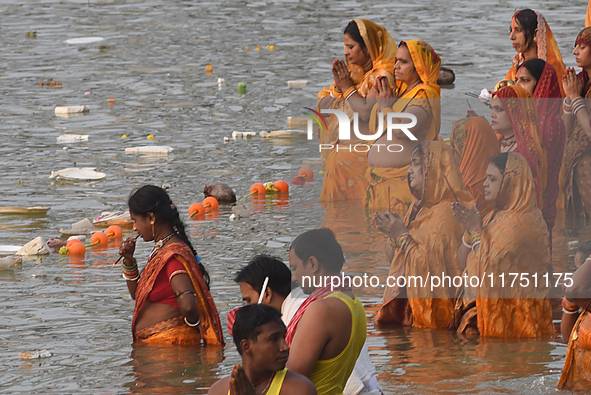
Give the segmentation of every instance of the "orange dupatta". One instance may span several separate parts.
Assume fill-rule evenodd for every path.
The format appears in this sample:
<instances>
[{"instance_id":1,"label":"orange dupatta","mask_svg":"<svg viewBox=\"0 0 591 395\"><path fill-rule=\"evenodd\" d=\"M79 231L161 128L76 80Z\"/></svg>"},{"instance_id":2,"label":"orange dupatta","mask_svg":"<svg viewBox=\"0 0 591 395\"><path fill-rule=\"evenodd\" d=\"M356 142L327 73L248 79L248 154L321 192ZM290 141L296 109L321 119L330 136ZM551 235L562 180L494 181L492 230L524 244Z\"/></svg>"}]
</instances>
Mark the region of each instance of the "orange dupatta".
<instances>
[{"instance_id":1,"label":"orange dupatta","mask_svg":"<svg viewBox=\"0 0 591 395\"><path fill-rule=\"evenodd\" d=\"M543 16L539 12L535 11L537 18L537 32L535 37L537 46L537 58L545 61L551 64L554 68L558 77L558 81L562 81L562 78L566 70L560 51L553 34L548 24ZM507 79L515 81L518 66L519 66L526 61L522 53L518 53L514 57L511 69L510 69L505 77ZM565 96L563 89L562 82L559 86L561 93L561 97ZM522 11L517 11L512 18L512 24L515 19L515 16Z\"/></svg>"},{"instance_id":2,"label":"orange dupatta","mask_svg":"<svg viewBox=\"0 0 591 395\"><path fill-rule=\"evenodd\" d=\"M548 297L552 281L549 241L549 235L541 211L536 204L535 187L531 171L527 161L523 156L514 152L509 152L500 190L497 197L495 211L484 218L484 225L481 236L481 244L476 252L470 252L467 261L467 271L469 276L475 276L486 279L475 289L478 327L481 336L509 338L513 337L544 338L552 337L555 331L552 319L552 308ZM518 278L512 285L513 277L510 273L527 273L528 281ZM547 285L544 276L550 274L550 279ZM534 277L542 280L534 283Z\"/></svg>"},{"instance_id":3,"label":"orange dupatta","mask_svg":"<svg viewBox=\"0 0 591 395\"><path fill-rule=\"evenodd\" d=\"M367 166L367 157L365 152L356 152L352 149L337 151L339 128L339 123L336 115L330 115L327 131L323 127L319 131L319 143L331 145L335 148L322 150L321 153L325 174L323 186L319 201L351 200L362 198L367 187L367 182L364 177ZM380 76L386 76L390 84L394 84L393 72L397 47L393 39L385 28L369 20L363 19L354 19L371 57L373 68L364 74L362 68L349 62L347 57L347 65L358 93L364 98ZM336 98L330 108L345 112L352 123L355 114L346 98ZM335 86L333 82L329 87L322 89L318 94L318 101L316 110L320 111L319 105L322 99L329 96ZM354 145L358 143L366 143L354 136L345 145Z\"/></svg>"},{"instance_id":4,"label":"orange dupatta","mask_svg":"<svg viewBox=\"0 0 591 395\"><path fill-rule=\"evenodd\" d=\"M468 191L475 197L479 209L483 216L486 215L494 209L495 202L491 201L486 201L484 197L484 188L483 184L486 178L486 171L491 157L500 151L498 145L497 138L495 134L487 120L481 117L472 116L462 119L453 123L452 131L450 139L451 146L460 157L460 161L459 166L463 181Z\"/></svg>"},{"instance_id":5,"label":"orange dupatta","mask_svg":"<svg viewBox=\"0 0 591 395\"><path fill-rule=\"evenodd\" d=\"M362 67L354 64L350 63L348 58L346 58L348 68L351 73L351 77L359 94L364 98L380 76L386 76L391 84L394 84L394 66L397 47L392 37L384 27L366 19L355 19L362 38L370 55L374 67L365 74ZM328 124L328 130L319 129L319 139L321 144L330 144L334 145L338 142L339 122L335 115L331 115ZM336 98L330 108L340 110L346 113L353 122L353 111L345 98ZM318 94L318 101L316 110L320 111L319 106L320 100L330 95L335 87L334 81L330 86L322 89ZM323 150L323 161L325 161L329 150Z\"/></svg>"},{"instance_id":6,"label":"orange dupatta","mask_svg":"<svg viewBox=\"0 0 591 395\"><path fill-rule=\"evenodd\" d=\"M152 259L147 264L138 281L136 292L136 304L132 321L132 333L135 342L136 336L135 325L145 303L153 287L157 277L160 271L171 258L174 257L181 262L187 271L193 285L193 290L195 294L199 314L201 322L199 328L202 338L206 344L214 344L223 345L224 343L219 316L215 304L204 280L196 260L187 245L180 243L172 243L160 249Z\"/></svg>"},{"instance_id":7,"label":"orange dupatta","mask_svg":"<svg viewBox=\"0 0 591 395\"><path fill-rule=\"evenodd\" d=\"M546 152L540 142L539 132L540 128L538 118L537 109L529 93L524 89L516 85L512 85L500 89L492 94L500 98L504 108L509 115L516 140L517 146L514 151L524 156L530 166L532 174L536 187L538 207L544 207L547 181L547 159Z\"/></svg>"},{"instance_id":8,"label":"orange dupatta","mask_svg":"<svg viewBox=\"0 0 591 395\"><path fill-rule=\"evenodd\" d=\"M461 175L452 150L447 144L437 141L427 141L420 143L423 150L422 166L424 178L423 199L415 201L407 213L404 220L412 240L406 248L396 248L388 276L400 277L419 276L429 282L427 275L439 276L443 274L452 278L461 274L458 264L457 255L464 229L460 222L455 219L451 205L455 201L454 192L460 202L469 207L473 207L474 199L464 187ZM446 328L453 314L455 289L451 287L437 287L431 292L429 284L422 286L411 283L405 289L397 286L386 288L382 305L375 318L376 324L399 324L427 328Z\"/></svg>"},{"instance_id":9,"label":"orange dupatta","mask_svg":"<svg viewBox=\"0 0 591 395\"><path fill-rule=\"evenodd\" d=\"M441 122L440 88L437 84L441 61L439 57L429 44L421 40L402 41L407 46L415 68L422 82L399 98L391 108L383 112L403 112L407 108L413 106L419 106L427 112L429 119L429 130L424 140L437 140L439 134ZM383 209L390 208L402 215L407 211L413 199L406 178L407 166L397 168L386 168L368 167L365 175L368 185L362 204L370 209ZM378 104L373 107L370 119L370 130L377 130L378 112ZM406 84L400 84L397 90L399 95L407 89ZM390 201L388 201L388 187L390 187Z\"/></svg>"}]
</instances>

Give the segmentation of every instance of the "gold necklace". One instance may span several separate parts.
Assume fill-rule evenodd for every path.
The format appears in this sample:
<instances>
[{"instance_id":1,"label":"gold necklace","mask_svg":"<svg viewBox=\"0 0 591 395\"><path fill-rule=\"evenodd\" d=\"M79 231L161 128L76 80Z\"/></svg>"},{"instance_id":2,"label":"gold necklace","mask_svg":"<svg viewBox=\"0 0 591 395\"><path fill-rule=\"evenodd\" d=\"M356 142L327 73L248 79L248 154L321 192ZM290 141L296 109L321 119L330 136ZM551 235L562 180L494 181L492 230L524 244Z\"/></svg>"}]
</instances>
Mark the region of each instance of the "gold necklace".
<instances>
[{"instance_id":1,"label":"gold necklace","mask_svg":"<svg viewBox=\"0 0 591 395\"><path fill-rule=\"evenodd\" d=\"M265 395L268 390L269 390L270 386L274 379L276 373L275 371L269 380L267 385L263 390L260 395Z\"/></svg>"},{"instance_id":2,"label":"gold necklace","mask_svg":"<svg viewBox=\"0 0 591 395\"><path fill-rule=\"evenodd\" d=\"M504 147L509 147L513 146L516 142L516 138L514 134L513 136L507 138L503 138L501 142L501 146Z\"/></svg>"}]
</instances>

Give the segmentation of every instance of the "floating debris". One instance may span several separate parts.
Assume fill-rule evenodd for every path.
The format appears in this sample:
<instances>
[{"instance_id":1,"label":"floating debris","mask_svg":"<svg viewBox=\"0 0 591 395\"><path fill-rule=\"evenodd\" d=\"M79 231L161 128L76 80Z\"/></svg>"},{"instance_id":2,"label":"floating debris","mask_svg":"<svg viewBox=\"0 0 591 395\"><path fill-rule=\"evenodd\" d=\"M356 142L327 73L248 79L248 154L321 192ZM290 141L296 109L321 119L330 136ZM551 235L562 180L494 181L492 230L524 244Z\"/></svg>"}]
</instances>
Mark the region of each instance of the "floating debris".
<instances>
[{"instance_id":1,"label":"floating debris","mask_svg":"<svg viewBox=\"0 0 591 395\"><path fill-rule=\"evenodd\" d=\"M30 360L32 359L47 358L51 357L53 355L50 351L46 350L34 350L36 351L26 352L20 352L19 355L21 359Z\"/></svg>"},{"instance_id":2,"label":"floating debris","mask_svg":"<svg viewBox=\"0 0 591 395\"><path fill-rule=\"evenodd\" d=\"M64 43L71 44L89 44L104 41L104 37L82 37L78 38L74 38L65 40Z\"/></svg>"},{"instance_id":3,"label":"floating debris","mask_svg":"<svg viewBox=\"0 0 591 395\"><path fill-rule=\"evenodd\" d=\"M57 171L52 171L49 177L50 178L69 180L84 181L92 181L104 179L106 177L106 173L98 172L93 168L87 167L89 168L68 168Z\"/></svg>"},{"instance_id":4,"label":"floating debris","mask_svg":"<svg viewBox=\"0 0 591 395\"><path fill-rule=\"evenodd\" d=\"M55 114L67 114L80 113L89 112L90 108L86 105L79 105L77 106L59 106L55 108Z\"/></svg>"},{"instance_id":5,"label":"floating debris","mask_svg":"<svg viewBox=\"0 0 591 395\"><path fill-rule=\"evenodd\" d=\"M69 134L65 134L57 137L57 143L70 143L84 141L88 141L89 135Z\"/></svg>"},{"instance_id":6,"label":"floating debris","mask_svg":"<svg viewBox=\"0 0 591 395\"><path fill-rule=\"evenodd\" d=\"M169 146L141 146L139 147L129 147L125 149L125 154L142 154L163 155L167 155L174 150Z\"/></svg>"},{"instance_id":7,"label":"floating debris","mask_svg":"<svg viewBox=\"0 0 591 395\"><path fill-rule=\"evenodd\" d=\"M235 193L229 185L222 183L217 182L205 185L203 192L206 198L211 196L215 198L220 202L225 203L232 203L236 202L236 197Z\"/></svg>"},{"instance_id":8,"label":"floating debris","mask_svg":"<svg viewBox=\"0 0 591 395\"><path fill-rule=\"evenodd\" d=\"M49 255L50 251L46 243L41 236L39 236L25 244L20 250L16 252L16 255L24 256L39 255Z\"/></svg>"},{"instance_id":9,"label":"floating debris","mask_svg":"<svg viewBox=\"0 0 591 395\"><path fill-rule=\"evenodd\" d=\"M288 81L287 84L290 87L300 87L307 86L307 82L309 81L303 80L291 80L293 81Z\"/></svg>"}]
</instances>

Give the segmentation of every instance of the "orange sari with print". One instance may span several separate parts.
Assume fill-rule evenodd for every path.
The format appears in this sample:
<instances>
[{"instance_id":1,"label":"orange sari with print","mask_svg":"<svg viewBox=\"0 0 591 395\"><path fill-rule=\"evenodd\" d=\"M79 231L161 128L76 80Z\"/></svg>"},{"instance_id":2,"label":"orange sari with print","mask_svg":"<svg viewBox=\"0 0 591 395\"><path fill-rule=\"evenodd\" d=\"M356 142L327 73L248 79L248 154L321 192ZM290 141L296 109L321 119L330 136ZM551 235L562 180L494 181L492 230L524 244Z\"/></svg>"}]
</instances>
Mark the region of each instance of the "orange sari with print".
<instances>
[{"instance_id":1,"label":"orange sari with print","mask_svg":"<svg viewBox=\"0 0 591 395\"><path fill-rule=\"evenodd\" d=\"M323 128L319 130L319 144L328 144L335 147L329 150L324 148L321 153L325 173L323 186L320 197L320 201L327 201L361 199L367 187L367 183L364 177L367 166L366 152L356 152L352 149L344 149L357 144L365 144L366 140L361 140L351 133L351 140L339 142L339 123L336 115L330 115L328 122L328 131ZM352 64L347 57L347 65L356 89L360 96L365 97L380 76L387 77L390 84L394 84L393 72L397 47L393 39L385 28L369 20L363 19L354 19L371 57L373 68L365 74L362 67ZM336 98L330 108L342 111L348 115L352 126L354 117L354 112L346 98ZM333 82L329 87L321 89L318 95L317 111L319 111L320 100L328 96L335 87Z\"/></svg>"},{"instance_id":2,"label":"orange sari with print","mask_svg":"<svg viewBox=\"0 0 591 395\"><path fill-rule=\"evenodd\" d=\"M459 166L463 181L467 189L476 200L480 212L484 216L493 211L495 205L493 201L486 201L484 195L484 182L486 178L486 171L491 157L500 152L496 135L487 120L481 117L471 116L457 121L453 123L450 141L451 146L460 158Z\"/></svg>"},{"instance_id":3,"label":"orange sari with print","mask_svg":"<svg viewBox=\"0 0 591 395\"><path fill-rule=\"evenodd\" d=\"M505 110L509 115L516 140L516 147L513 152L516 152L525 157L531 169L531 172L535 183L538 207L544 207L547 181L547 160L546 151L542 146L540 140L540 128L537 110L530 94L524 89L518 86L514 85L505 87L493 93L500 98Z\"/></svg>"},{"instance_id":4,"label":"orange sari with print","mask_svg":"<svg viewBox=\"0 0 591 395\"><path fill-rule=\"evenodd\" d=\"M591 215L591 141L578 121L577 117L574 117L572 129L567 131L567 137L563 163L563 189L565 197L565 209L571 216L587 218ZM588 109L591 108L591 82L585 70L583 70L577 75L584 88L580 95L584 97ZM591 47L591 28L584 28L577 37L576 43L584 43Z\"/></svg>"},{"instance_id":5,"label":"orange sari with print","mask_svg":"<svg viewBox=\"0 0 591 395\"><path fill-rule=\"evenodd\" d=\"M421 144L423 151L423 165L424 185L422 193L422 201L417 198L407 213L404 220L411 240L405 248L396 248L390 267L389 276L419 276L425 280L429 274L439 276L443 273L452 278L461 274L458 264L457 255L464 229L460 222L455 219L451 205L457 199L468 207L473 207L474 199L465 188L452 150L446 143L435 141L426 141ZM455 287L438 287L431 291L429 286L415 286L412 282L406 288L388 287L384 293L383 304L374 319L377 325L411 325L422 328L446 328L453 316Z\"/></svg>"},{"instance_id":6,"label":"orange sari with print","mask_svg":"<svg viewBox=\"0 0 591 395\"><path fill-rule=\"evenodd\" d=\"M535 37L537 48L537 58L545 61L553 66L556 72L559 81L562 81L562 78L566 70L559 48L552 32L548 24L543 16L539 12L535 11L537 18L537 31ZM511 80L516 81L517 68L526 61L522 53L519 53L514 56L512 67L504 78ZM559 88L561 92L561 96L564 97L564 93L562 83L560 83ZM521 11L519 11L513 15L512 24L515 19L515 16Z\"/></svg>"},{"instance_id":7,"label":"orange sari with print","mask_svg":"<svg viewBox=\"0 0 591 395\"><path fill-rule=\"evenodd\" d=\"M422 82L399 98L391 109L383 112L402 112L410 106L419 106L427 112L429 120L425 126L428 130L425 141L438 139L441 122L440 91L437 81L440 69L441 59L428 43L421 40L404 41L409 51L415 68ZM407 211L414 198L408 186L407 175L408 165L401 167L377 167L369 166L365 174L368 185L363 202L364 206L371 210L389 209L403 216ZM370 119L370 130L377 130L378 120L378 106L374 105ZM405 92L407 88L406 84L398 83L397 96Z\"/></svg>"},{"instance_id":8,"label":"orange sari with print","mask_svg":"<svg viewBox=\"0 0 591 395\"><path fill-rule=\"evenodd\" d=\"M500 190L496 200L495 211L484 218L480 247L468 255L466 270L469 276L475 276L486 279L475 289L477 324L480 336L487 337L516 338L551 338L556 333L552 320L552 307L548 297L550 290L546 285L545 280L534 283L534 274L539 280L549 273L552 279L548 231L541 212L537 206L534 182L527 160L520 154L509 152ZM518 273L521 277L511 286L514 277L509 273ZM522 279L521 273L527 273L526 280Z\"/></svg>"},{"instance_id":9,"label":"orange sari with print","mask_svg":"<svg viewBox=\"0 0 591 395\"><path fill-rule=\"evenodd\" d=\"M591 389L591 314L588 310L584 310L580 315L574 326L569 338L567 351L565 359L565 363L557 388L561 390L582 391L586 390L588 393Z\"/></svg>"},{"instance_id":10,"label":"orange sari with print","mask_svg":"<svg viewBox=\"0 0 591 395\"><path fill-rule=\"evenodd\" d=\"M136 292L136 303L132 323L132 332L134 341L167 343L188 345L199 344L199 338L207 344L223 345L224 343L219 316L214 302L203 277L196 260L187 245L180 243L172 243L163 247L149 260L138 281ZM199 332L195 328L185 325L183 320L176 318L162 322L151 327L141 330L150 329L160 326L163 331L157 332L158 328L149 332L156 332L143 339L138 338L135 328L136 322L160 272L169 260L173 257L182 263L192 282L197 304L200 319ZM200 333L199 337L194 336L196 332Z\"/></svg>"}]
</instances>

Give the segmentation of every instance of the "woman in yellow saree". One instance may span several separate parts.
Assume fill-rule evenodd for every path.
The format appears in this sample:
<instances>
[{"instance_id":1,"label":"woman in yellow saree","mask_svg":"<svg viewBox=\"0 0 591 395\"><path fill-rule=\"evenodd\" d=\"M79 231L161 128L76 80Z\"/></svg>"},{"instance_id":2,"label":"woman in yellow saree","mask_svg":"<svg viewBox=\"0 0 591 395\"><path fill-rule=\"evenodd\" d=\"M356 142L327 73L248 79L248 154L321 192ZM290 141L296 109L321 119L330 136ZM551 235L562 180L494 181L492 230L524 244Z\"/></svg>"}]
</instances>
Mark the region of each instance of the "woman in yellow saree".
<instances>
[{"instance_id":1,"label":"woman in yellow saree","mask_svg":"<svg viewBox=\"0 0 591 395\"><path fill-rule=\"evenodd\" d=\"M393 250L389 275L389 279L413 276L418 276L427 282L429 274L441 277L442 273L452 278L461 274L458 265L457 254L464 228L454 217L451 203L457 200L471 207L475 201L464 187L459 169L452 150L446 143L435 141L426 141L418 145L413 152L408 174L409 185L416 199L403 220L397 214L388 212L375 214L374 223L378 229L390 237L390 245ZM431 289L429 284L415 284L409 279L405 287L390 280L384 293L383 304L374 319L377 325L410 325L423 328L447 328L453 313L455 289L452 285L440 286Z\"/></svg>"},{"instance_id":2,"label":"woman in yellow saree","mask_svg":"<svg viewBox=\"0 0 591 395\"><path fill-rule=\"evenodd\" d=\"M486 119L476 116L470 116L457 121L453 123L450 144L454 151L457 157L462 178L467 190L470 192L475 199L482 214L486 215L494 209L494 202L487 201L484 195L484 188L483 184L486 178L486 171L490 158L499 152L498 140L492 128Z\"/></svg>"},{"instance_id":3,"label":"woman in yellow saree","mask_svg":"<svg viewBox=\"0 0 591 395\"><path fill-rule=\"evenodd\" d=\"M511 80L516 81L516 77L519 66L529 59L538 58L550 63L554 68L560 82L565 72L565 67L557 44L551 29L545 19L539 12L528 9L523 9L515 13L512 19L510 31L510 38L517 53L514 58L512 66L505 78ZM561 85L561 93L564 98L564 91Z\"/></svg>"},{"instance_id":4,"label":"woman in yellow saree","mask_svg":"<svg viewBox=\"0 0 591 395\"><path fill-rule=\"evenodd\" d=\"M319 92L317 110L328 109L339 110L347 114L352 128L355 112L358 116L358 126L361 133L368 134L368 118L375 99L365 99L368 93L375 83L378 77L384 76L390 84L394 83L393 71L396 52L396 44L385 28L369 20L363 19L355 19L349 23L344 34L346 64L341 60L334 60L333 65L334 83ZM325 174L320 201L327 201L361 199L367 186L364 176L367 165L367 152L357 152L349 147L358 143L365 143L365 140L358 139L352 132L350 140L339 142L339 121L335 115L331 115L328 121L328 130L322 127L319 131L319 141L326 149L321 150Z\"/></svg>"},{"instance_id":5,"label":"woman in yellow saree","mask_svg":"<svg viewBox=\"0 0 591 395\"><path fill-rule=\"evenodd\" d=\"M405 214L414 198L406 181L412 150L423 140L437 140L441 123L440 89L437 82L441 61L439 57L429 44L419 39L400 42L395 69L397 87L394 92L384 79L374 86L375 93L371 95L378 97L378 103L373 107L370 119L370 130L376 130L378 138L372 145L368 155L368 167L365 176L369 184L363 200L364 206L371 210L386 210L395 211L401 216ZM418 139L414 142L400 130L394 130L390 141L383 128L379 131L380 117L385 117L388 112L403 113L410 113L416 116L418 124L409 130ZM408 123L408 119L393 119L397 123ZM398 152L396 149L390 150L390 147L398 147ZM385 120L382 125L387 125Z\"/></svg>"},{"instance_id":6,"label":"woman in yellow saree","mask_svg":"<svg viewBox=\"0 0 591 395\"><path fill-rule=\"evenodd\" d=\"M552 281L549 240L547 228L541 211L538 207L533 177L527 160L518 153L510 152L496 155L488 166L485 184L485 195L488 200L495 201L495 210L483 218L477 210L472 210L460 203L452 204L455 215L466 230L458 255L460 267L470 279L470 283L464 285L465 293L475 296L475 306L463 313L465 317L456 317L460 322L459 329L476 326L481 337L520 338L551 338L555 333L552 317L552 307L548 297ZM477 325L470 325L468 321L476 321ZM480 283L473 282L473 278L477 278Z\"/></svg>"}]
</instances>

